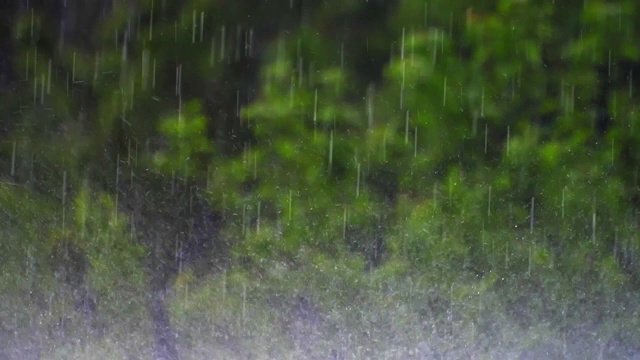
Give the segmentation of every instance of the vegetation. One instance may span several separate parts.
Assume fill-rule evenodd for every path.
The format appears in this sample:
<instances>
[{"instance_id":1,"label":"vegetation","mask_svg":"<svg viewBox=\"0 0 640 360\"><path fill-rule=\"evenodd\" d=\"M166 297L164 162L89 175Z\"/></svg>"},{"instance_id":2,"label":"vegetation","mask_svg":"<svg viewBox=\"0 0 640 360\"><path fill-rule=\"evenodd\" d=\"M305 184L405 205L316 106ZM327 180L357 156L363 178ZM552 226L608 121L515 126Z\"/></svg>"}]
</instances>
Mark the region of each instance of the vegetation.
<instances>
[{"instance_id":1,"label":"vegetation","mask_svg":"<svg viewBox=\"0 0 640 360\"><path fill-rule=\"evenodd\" d=\"M628 358L640 355L640 121L637 109L640 60L640 6L633 0L587 1L494 0L480 3L458 0L339 1L120 1L68 2L0 3L5 18L0 41L0 161L0 358L154 358L158 359L263 358Z\"/></svg>"}]
</instances>

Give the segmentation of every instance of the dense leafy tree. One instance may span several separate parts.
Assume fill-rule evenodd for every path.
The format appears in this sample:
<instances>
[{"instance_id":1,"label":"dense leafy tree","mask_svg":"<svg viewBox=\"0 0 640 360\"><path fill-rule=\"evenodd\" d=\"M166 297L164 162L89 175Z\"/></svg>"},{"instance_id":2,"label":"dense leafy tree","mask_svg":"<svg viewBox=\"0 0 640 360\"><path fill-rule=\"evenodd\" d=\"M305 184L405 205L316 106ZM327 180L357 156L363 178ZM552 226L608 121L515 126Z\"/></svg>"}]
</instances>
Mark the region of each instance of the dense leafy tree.
<instances>
[{"instance_id":1,"label":"dense leafy tree","mask_svg":"<svg viewBox=\"0 0 640 360\"><path fill-rule=\"evenodd\" d=\"M132 327L149 334L157 358L177 359L185 340L177 340L174 331L189 334L180 324L203 326L212 315L248 334L260 329L247 325L247 292L253 292L256 303L283 311L281 296L295 298L296 317L322 324L313 300L342 309L357 301L373 312L400 303L394 329L404 331L427 313L445 336L453 336L455 323L484 335L499 338L495 319L504 315L521 332L544 325L566 337L579 325L596 326L607 340L638 348L634 321L615 322L639 308L633 297L639 293L638 236L640 130L635 107L640 52L635 42L640 9L633 0L572 2L498 0L472 4L467 1L229 1L225 2L144 0L125 1L2 3L5 19L0 28L0 91L8 91L0 100L0 165L4 170L0 179L2 302L0 328L0 349L6 333L38 334L45 329L78 338L84 325L98 338ZM358 326L388 319L382 314L348 314L343 325ZM222 309L209 310L203 304L208 296L220 302ZM462 346L491 356L488 345ZM255 312L256 321L271 321L271 316ZM189 298L199 299L200 305L189 308ZM9 323L2 314L17 313ZM566 312L570 306L586 313ZM27 298L27 308L16 305Z\"/></svg>"}]
</instances>

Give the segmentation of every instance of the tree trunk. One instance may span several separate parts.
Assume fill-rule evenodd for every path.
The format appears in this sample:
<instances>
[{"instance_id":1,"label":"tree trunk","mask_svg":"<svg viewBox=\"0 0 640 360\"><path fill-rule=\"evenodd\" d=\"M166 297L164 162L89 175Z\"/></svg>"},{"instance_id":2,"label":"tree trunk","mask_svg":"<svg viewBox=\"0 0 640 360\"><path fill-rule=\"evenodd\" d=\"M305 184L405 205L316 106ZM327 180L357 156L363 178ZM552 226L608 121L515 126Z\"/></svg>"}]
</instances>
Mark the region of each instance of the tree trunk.
<instances>
[{"instance_id":1,"label":"tree trunk","mask_svg":"<svg viewBox=\"0 0 640 360\"><path fill-rule=\"evenodd\" d=\"M157 360L179 360L175 334L172 330L164 301L164 297L165 291L163 286L156 283L153 287L149 307L150 313L154 328L154 358ZM154 278L154 283L156 282Z\"/></svg>"}]
</instances>

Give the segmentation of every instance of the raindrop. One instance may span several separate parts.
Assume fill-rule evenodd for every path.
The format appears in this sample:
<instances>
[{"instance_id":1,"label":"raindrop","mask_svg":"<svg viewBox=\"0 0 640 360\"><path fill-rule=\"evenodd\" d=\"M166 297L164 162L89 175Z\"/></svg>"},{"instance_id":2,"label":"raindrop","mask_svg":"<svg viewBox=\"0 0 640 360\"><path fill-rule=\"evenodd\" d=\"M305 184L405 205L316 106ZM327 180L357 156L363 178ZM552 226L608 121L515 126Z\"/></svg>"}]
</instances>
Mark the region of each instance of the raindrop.
<instances>
[{"instance_id":1,"label":"raindrop","mask_svg":"<svg viewBox=\"0 0 640 360\"><path fill-rule=\"evenodd\" d=\"M485 128L484 145L484 153L487 154L488 148L488 124L489 123L485 122Z\"/></svg>"},{"instance_id":2,"label":"raindrop","mask_svg":"<svg viewBox=\"0 0 640 360\"><path fill-rule=\"evenodd\" d=\"M35 81L37 74L38 53L38 48L36 47L34 51L33 66L33 75L34 81Z\"/></svg>"},{"instance_id":3,"label":"raindrop","mask_svg":"<svg viewBox=\"0 0 640 360\"><path fill-rule=\"evenodd\" d=\"M205 15L203 10L200 15L200 43L204 42L203 41L204 35L204 19Z\"/></svg>"},{"instance_id":4,"label":"raindrop","mask_svg":"<svg viewBox=\"0 0 640 360\"><path fill-rule=\"evenodd\" d=\"M213 65L215 57L215 37L212 37L211 40L211 47L210 52L209 63L210 67L213 67Z\"/></svg>"},{"instance_id":5,"label":"raindrop","mask_svg":"<svg viewBox=\"0 0 640 360\"><path fill-rule=\"evenodd\" d=\"M301 56L298 57L297 66L298 80L298 84L301 88L303 85L303 80L304 70L303 63L304 65L303 57Z\"/></svg>"},{"instance_id":6,"label":"raindrop","mask_svg":"<svg viewBox=\"0 0 640 360\"><path fill-rule=\"evenodd\" d=\"M34 8L32 8L31 11L31 18L30 35L31 39L33 39L34 33Z\"/></svg>"},{"instance_id":7,"label":"raindrop","mask_svg":"<svg viewBox=\"0 0 640 360\"><path fill-rule=\"evenodd\" d=\"M196 26L197 28L196 21L196 10L193 10L192 17L192 44L195 44L196 34Z\"/></svg>"},{"instance_id":8,"label":"raindrop","mask_svg":"<svg viewBox=\"0 0 640 360\"><path fill-rule=\"evenodd\" d=\"M504 268L507 269L508 269L509 263L509 242L505 243L505 261Z\"/></svg>"},{"instance_id":9,"label":"raindrop","mask_svg":"<svg viewBox=\"0 0 640 360\"><path fill-rule=\"evenodd\" d=\"M333 129L330 133L330 137L329 156L329 173L331 176L332 170L333 154L334 138L334 134Z\"/></svg>"},{"instance_id":10,"label":"raindrop","mask_svg":"<svg viewBox=\"0 0 640 360\"><path fill-rule=\"evenodd\" d=\"M152 89L155 89L156 81L156 58L154 58L153 61L152 79Z\"/></svg>"},{"instance_id":11,"label":"raindrop","mask_svg":"<svg viewBox=\"0 0 640 360\"><path fill-rule=\"evenodd\" d=\"M314 111L313 115L314 133L314 138L315 136L315 132L317 125L317 119L318 101L318 91L319 90L315 89L314 94Z\"/></svg>"},{"instance_id":12,"label":"raindrop","mask_svg":"<svg viewBox=\"0 0 640 360\"><path fill-rule=\"evenodd\" d=\"M612 139L611 150L611 163L612 167L614 165L615 155L615 149L614 151L615 143L615 138Z\"/></svg>"},{"instance_id":13,"label":"raindrop","mask_svg":"<svg viewBox=\"0 0 640 360\"><path fill-rule=\"evenodd\" d=\"M611 80L611 69L612 57L611 50L609 50L608 53L608 72L607 77L609 83Z\"/></svg>"},{"instance_id":14,"label":"raindrop","mask_svg":"<svg viewBox=\"0 0 640 360\"><path fill-rule=\"evenodd\" d=\"M592 243L595 243L596 239L596 200L594 195L594 198L592 208Z\"/></svg>"},{"instance_id":15,"label":"raindrop","mask_svg":"<svg viewBox=\"0 0 640 360\"><path fill-rule=\"evenodd\" d=\"M151 3L150 15L149 32L149 41L152 41L153 37L153 29L154 15L154 0L152 0Z\"/></svg>"},{"instance_id":16,"label":"raindrop","mask_svg":"<svg viewBox=\"0 0 640 360\"><path fill-rule=\"evenodd\" d=\"M253 42L253 38L254 34L253 28L250 28L249 30L247 44L247 55L248 57L252 57Z\"/></svg>"},{"instance_id":17,"label":"raindrop","mask_svg":"<svg viewBox=\"0 0 640 360\"><path fill-rule=\"evenodd\" d=\"M51 81L52 63L51 59L49 59L48 64L47 83L47 94L50 94L51 88Z\"/></svg>"},{"instance_id":18,"label":"raindrop","mask_svg":"<svg viewBox=\"0 0 640 360\"><path fill-rule=\"evenodd\" d=\"M243 205L242 210L242 222L241 220L242 227L242 235L246 235L247 231L247 227L246 212L246 205Z\"/></svg>"},{"instance_id":19,"label":"raindrop","mask_svg":"<svg viewBox=\"0 0 640 360\"><path fill-rule=\"evenodd\" d=\"M293 74L290 79L289 99L289 108L293 108L294 102L294 98L295 90L294 92L295 86L295 78Z\"/></svg>"},{"instance_id":20,"label":"raindrop","mask_svg":"<svg viewBox=\"0 0 640 360\"><path fill-rule=\"evenodd\" d=\"M572 85L571 90L570 113L573 113L575 108L575 85Z\"/></svg>"},{"instance_id":21,"label":"raindrop","mask_svg":"<svg viewBox=\"0 0 640 360\"><path fill-rule=\"evenodd\" d=\"M11 177L14 177L15 173L16 155L16 147L17 145L15 140L13 143L12 149L11 164L11 168L10 173Z\"/></svg>"},{"instance_id":22,"label":"raindrop","mask_svg":"<svg viewBox=\"0 0 640 360\"><path fill-rule=\"evenodd\" d=\"M565 213L565 195L566 185L562 190L561 208L561 218L564 219Z\"/></svg>"},{"instance_id":23,"label":"raindrop","mask_svg":"<svg viewBox=\"0 0 640 360\"><path fill-rule=\"evenodd\" d=\"M99 56L97 53L95 58L94 65L94 70L93 81L94 85L97 84L99 69Z\"/></svg>"},{"instance_id":24,"label":"raindrop","mask_svg":"<svg viewBox=\"0 0 640 360\"><path fill-rule=\"evenodd\" d=\"M176 66L176 76L175 91L175 95L177 96L181 94L181 81L182 69L182 65L180 64Z\"/></svg>"},{"instance_id":25,"label":"raindrop","mask_svg":"<svg viewBox=\"0 0 640 360\"><path fill-rule=\"evenodd\" d=\"M357 175L356 194L356 198L358 198L360 193L360 188L361 170L361 164L359 163L357 163Z\"/></svg>"},{"instance_id":26,"label":"raindrop","mask_svg":"<svg viewBox=\"0 0 640 360\"><path fill-rule=\"evenodd\" d=\"M533 233L534 225L534 217L535 201L535 197L532 197L531 201L530 214L530 233Z\"/></svg>"},{"instance_id":27,"label":"raindrop","mask_svg":"<svg viewBox=\"0 0 640 360\"><path fill-rule=\"evenodd\" d=\"M472 137L476 138L475 137L477 134L477 124L478 116L478 111L476 108L473 112L472 123Z\"/></svg>"},{"instance_id":28,"label":"raindrop","mask_svg":"<svg viewBox=\"0 0 640 360\"><path fill-rule=\"evenodd\" d=\"M67 172L65 171L63 172L62 193L62 227L63 231L65 229L66 213L66 209L65 204L66 206L66 200L67 176Z\"/></svg>"},{"instance_id":29,"label":"raindrop","mask_svg":"<svg viewBox=\"0 0 640 360\"><path fill-rule=\"evenodd\" d=\"M413 67L414 64L415 46L415 34L413 30L412 29L411 38L411 50L410 59L410 63Z\"/></svg>"},{"instance_id":30,"label":"raindrop","mask_svg":"<svg viewBox=\"0 0 640 360\"><path fill-rule=\"evenodd\" d=\"M142 77L142 88L146 90L149 74L149 63L150 53L148 49L144 49L142 55L142 69L141 73Z\"/></svg>"},{"instance_id":31,"label":"raindrop","mask_svg":"<svg viewBox=\"0 0 640 360\"><path fill-rule=\"evenodd\" d=\"M485 95L485 90L483 85L481 92L481 104L480 117L483 118L484 118L484 113Z\"/></svg>"},{"instance_id":32,"label":"raindrop","mask_svg":"<svg viewBox=\"0 0 640 360\"><path fill-rule=\"evenodd\" d=\"M25 80L27 81L29 80L29 76L30 60L29 51L27 51L26 61L25 70Z\"/></svg>"},{"instance_id":33,"label":"raindrop","mask_svg":"<svg viewBox=\"0 0 640 360\"><path fill-rule=\"evenodd\" d=\"M485 240L485 223L483 219L482 223L481 232L481 247L484 252Z\"/></svg>"},{"instance_id":34,"label":"raindrop","mask_svg":"<svg viewBox=\"0 0 640 360\"><path fill-rule=\"evenodd\" d=\"M258 234L260 233L260 229L261 211L261 202L259 201L257 206L257 210L256 227L256 234Z\"/></svg>"},{"instance_id":35,"label":"raindrop","mask_svg":"<svg viewBox=\"0 0 640 360\"><path fill-rule=\"evenodd\" d=\"M436 64L437 57L438 39L439 35L439 31L437 28L434 30L435 34L433 48L433 64Z\"/></svg>"},{"instance_id":36,"label":"raindrop","mask_svg":"<svg viewBox=\"0 0 640 360\"><path fill-rule=\"evenodd\" d=\"M368 126L369 130L373 130L373 111L374 113L373 105L373 101L374 93L375 89L373 84L370 84L367 90L367 106Z\"/></svg>"},{"instance_id":37,"label":"raindrop","mask_svg":"<svg viewBox=\"0 0 640 360\"><path fill-rule=\"evenodd\" d=\"M400 97L400 108L401 110L404 106L403 102L404 100L405 79L405 77L406 65L404 61L402 61L402 76L401 80ZM446 79L445 77L445 81L446 83ZM445 91L446 93L446 88Z\"/></svg>"},{"instance_id":38,"label":"raindrop","mask_svg":"<svg viewBox=\"0 0 640 360\"><path fill-rule=\"evenodd\" d=\"M507 126L507 135L506 148L507 156L509 156L510 150L510 126Z\"/></svg>"},{"instance_id":39,"label":"raindrop","mask_svg":"<svg viewBox=\"0 0 640 360\"><path fill-rule=\"evenodd\" d=\"M418 138L417 140L418 134L418 129L416 125L414 133L414 158L418 157L417 156L417 150Z\"/></svg>"},{"instance_id":40,"label":"raindrop","mask_svg":"<svg viewBox=\"0 0 640 360\"><path fill-rule=\"evenodd\" d=\"M427 27L428 11L428 2L425 1L424 5L423 18L423 25L425 29Z\"/></svg>"},{"instance_id":41,"label":"raindrop","mask_svg":"<svg viewBox=\"0 0 640 360\"><path fill-rule=\"evenodd\" d=\"M289 190L289 194L288 209L288 219L290 223L292 219L292 190Z\"/></svg>"},{"instance_id":42,"label":"raindrop","mask_svg":"<svg viewBox=\"0 0 640 360\"><path fill-rule=\"evenodd\" d=\"M347 208L345 205L344 209L343 218L343 228L342 240L345 241L346 241L347 220Z\"/></svg>"},{"instance_id":43,"label":"raindrop","mask_svg":"<svg viewBox=\"0 0 640 360\"><path fill-rule=\"evenodd\" d=\"M42 79L41 86L41 105L44 104L44 99L45 89L46 79L44 74L42 74L41 79Z\"/></svg>"},{"instance_id":44,"label":"raindrop","mask_svg":"<svg viewBox=\"0 0 640 360\"><path fill-rule=\"evenodd\" d=\"M222 286L221 284L222 290L222 300L224 301L226 300L227 288L227 281L226 270L227 269L223 270L222 279Z\"/></svg>"},{"instance_id":45,"label":"raindrop","mask_svg":"<svg viewBox=\"0 0 640 360\"><path fill-rule=\"evenodd\" d=\"M445 75L444 79L443 92L443 107L446 107L446 103L447 87L447 78Z\"/></svg>"},{"instance_id":46,"label":"raindrop","mask_svg":"<svg viewBox=\"0 0 640 360\"><path fill-rule=\"evenodd\" d=\"M409 128L409 123L410 115L409 110L406 111L405 120L405 144L408 144Z\"/></svg>"},{"instance_id":47,"label":"raindrop","mask_svg":"<svg viewBox=\"0 0 640 360\"><path fill-rule=\"evenodd\" d=\"M404 108L403 107L403 99L405 84L405 73L406 69L405 66L406 66L404 57L405 51L405 29L404 26L402 30L401 47L401 58L402 72L402 76L400 94L400 109Z\"/></svg>"},{"instance_id":48,"label":"raindrop","mask_svg":"<svg viewBox=\"0 0 640 360\"><path fill-rule=\"evenodd\" d=\"M73 54L72 63L72 77L71 79L72 83L75 82L75 78L76 64L76 53L74 50Z\"/></svg>"},{"instance_id":49,"label":"raindrop","mask_svg":"<svg viewBox=\"0 0 640 360\"><path fill-rule=\"evenodd\" d=\"M253 179L256 180L257 178L257 153L254 154L253 171Z\"/></svg>"},{"instance_id":50,"label":"raindrop","mask_svg":"<svg viewBox=\"0 0 640 360\"><path fill-rule=\"evenodd\" d=\"M532 246L530 243L529 247L528 258L528 263L527 276L529 276L531 275L532 257Z\"/></svg>"},{"instance_id":51,"label":"raindrop","mask_svg":"<svg viewBox=\"0 0 640 360\"><path fill-rule=\"evenodd\" d=\"M243 290L242 297L243 301L242 306L242 325L243 329L244 329L246 318L246 312L247 292L247 288L246 284L243 284Z\"/></svg>"},{"instance_id":52,"label":"raindrop","mask_svg":"<svg viewBox=\"0 0 640 360\"><path fill-rule=\"evenodd\" d=\"M240 59L241 51L240 53L241 48L240 43L241 45L242 37L242 29L240 25L236 25L236 39L234 49L235 47L235 60L237 63Z\"/></svg>"},{"instance_id":53,"label":"raindrop","mask_svg":"<svg viewBox=\"0 0 640 360\"><path fill-rule=\"evenodd\" d=\"M487 217L490 217L491 215L491 201L492 191L492 187L490 184L488 191L488 200L487 213Z\"/></svg>"},{"instance_id":54,"label":"raindrop","mask_svg":"<svg viewBox=\"0 0 640 360\"><path fill-rule=\"evenodd\" d=\"M219 61L221 61L224 59L225 53L224 55L225 49L225 44L226 32L226 28L223 24L221 27L221 35L220 54Z\"/></svg>"},{"instance_id":55,"label":"raindrop","mask_svg":"<svg viewBox=\"0 0 640 360\"><path fill-rule=\"evenodd\" d=\"M387 132L385 129L385 135L384 133L383 139L382 150L383 162L386 162L386 158L387 150L386 152L387 142Z\"/></svg>"}]
</instances>

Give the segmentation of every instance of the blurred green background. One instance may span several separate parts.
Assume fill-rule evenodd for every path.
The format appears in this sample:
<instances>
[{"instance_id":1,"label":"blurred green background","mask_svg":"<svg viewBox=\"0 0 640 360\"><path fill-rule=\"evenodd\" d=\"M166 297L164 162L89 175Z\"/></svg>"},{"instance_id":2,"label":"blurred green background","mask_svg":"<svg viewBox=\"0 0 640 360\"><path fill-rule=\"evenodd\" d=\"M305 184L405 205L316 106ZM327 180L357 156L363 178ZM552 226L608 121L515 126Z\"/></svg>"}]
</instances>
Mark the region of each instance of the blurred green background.
<instances>
[{"instance_id":1,"label":"blurred green background","mask_svg":"<svg viewBox=\"0 0 640 360\"><path fill-rule=\"evenodd\" d=\"M178 0L6 1L0 5L0 358L15 359L358 359L557 358L626 359L640 356L640 123L636 103L640 97L640 4L633 0L544 1L536 0L463 1L459 0L228 1Z\"/></svg>"}]
</instances>

